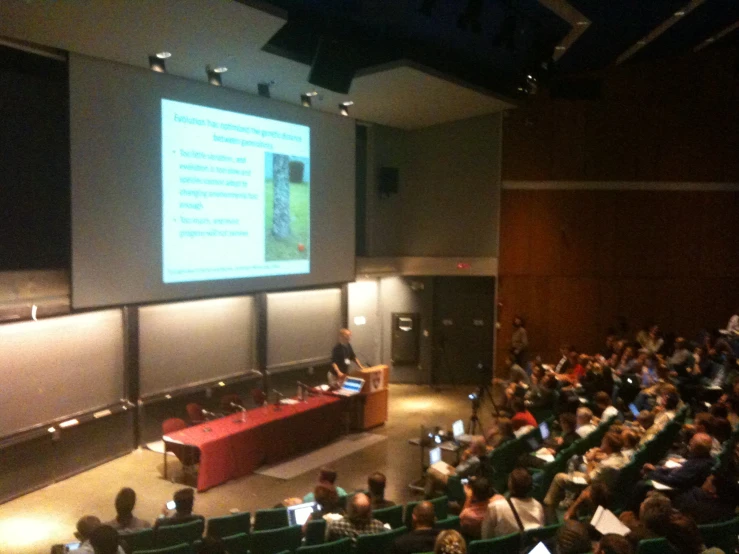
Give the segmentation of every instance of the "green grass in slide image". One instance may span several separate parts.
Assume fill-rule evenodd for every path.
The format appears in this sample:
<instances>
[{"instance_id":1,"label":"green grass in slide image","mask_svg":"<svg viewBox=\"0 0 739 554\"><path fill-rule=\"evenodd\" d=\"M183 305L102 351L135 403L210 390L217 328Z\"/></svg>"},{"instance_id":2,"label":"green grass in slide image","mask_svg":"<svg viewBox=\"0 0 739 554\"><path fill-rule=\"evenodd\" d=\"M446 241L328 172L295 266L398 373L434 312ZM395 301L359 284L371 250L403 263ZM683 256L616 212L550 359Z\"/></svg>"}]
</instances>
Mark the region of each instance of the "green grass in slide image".
<instances>
[{"instance_id":1,"label":"green grass in slide image","mask_svg":"<svg viewBox=\"0 0 739 554\"><path fill-rule=\"evenodd\" d=\"M310 213L310 185L306 183L290 183L290 235L285 238L278 238L273 235L273 181L269 178L265 183L264 197L265 201L265 261L292 260L298 260L309 259L310 239L309 217Z\"/></svg>"}]
</instances>

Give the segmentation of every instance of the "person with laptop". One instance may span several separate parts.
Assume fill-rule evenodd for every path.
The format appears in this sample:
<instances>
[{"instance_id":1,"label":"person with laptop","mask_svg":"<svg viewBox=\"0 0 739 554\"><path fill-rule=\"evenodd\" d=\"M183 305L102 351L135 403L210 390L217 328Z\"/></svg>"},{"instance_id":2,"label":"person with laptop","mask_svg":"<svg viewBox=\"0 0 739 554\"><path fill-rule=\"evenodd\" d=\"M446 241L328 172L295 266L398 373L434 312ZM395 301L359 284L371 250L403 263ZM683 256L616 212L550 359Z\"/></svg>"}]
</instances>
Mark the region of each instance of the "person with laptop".
<instances>
[{"instance_id":1,"label":"person with laptop","mask_svg":"<svg viewBox=\"0 0 739 554\"><path fill-rule=\"evenodd\" d=\"M476 436L468 448L461 455L459 464L455 467L441 460L441 449L437 447L429 451L430 463L426 473L425 494L428 499L444 492L450 475L457 475L461 478L469 477L477 473L481 468L488 451L488 446L483 436Z\"/></svg>"},{"instance_id":2,"label":"person with laptop","mask_svg":"<svg viewBox=\"0 0 739 554\"><path fill-rule=\"evenodd\" d=\"M352 363L356 364L360 370L365 368L356 356L351 344L351 330L343 328L339 330L339 338L338 343L334 346L331 356L331 365L327 376L329 385L336 388L344 379L349 370Z\"/></svg>"},{"instance_id":3,"label":"person with laptop","mask_svg":"<svg viewBox=\"0 0 739 554\"><path fill-rule=\"evenodd\" d=\"M313 493L314 501L288 507L288 516L290 525L302 525L304 535L307 529L308 523L323 518L327 520L337 519L345 516L345 511L341 506L337 488L331 484L327 483L319 483L315 488Z\"/></svg>"}]
</instances>

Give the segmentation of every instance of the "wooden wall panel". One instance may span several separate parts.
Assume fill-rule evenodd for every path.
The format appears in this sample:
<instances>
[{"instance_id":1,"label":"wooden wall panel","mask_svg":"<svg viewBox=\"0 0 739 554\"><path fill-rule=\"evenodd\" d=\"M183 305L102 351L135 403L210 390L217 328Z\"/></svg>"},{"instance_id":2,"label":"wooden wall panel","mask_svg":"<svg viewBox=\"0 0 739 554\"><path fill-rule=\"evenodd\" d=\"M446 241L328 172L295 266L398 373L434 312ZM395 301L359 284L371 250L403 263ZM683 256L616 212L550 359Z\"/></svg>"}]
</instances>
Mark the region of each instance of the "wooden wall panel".
<instances>
[{"instance_id":1,"label":"wooden wall panel","mask_svg":"<svg viewBox=\"0 0 739 554\"><path fill-rule=\"evenodd\" d=\"M648 320L657 321L664 329L693 338L700 328L722 327L739 304L739 251L736 238L739 234L739 192L664 191L504 190L498 299L500 303L497 364L499 368L511 337L511 322L515 313L527 318L532 353L541 355L545 361L556 361L560 344L571 343L586 351L593 352L600 348L607 329L618 325L623 318L633 333ZM514 216L505 213L506 209L514 210Z\"/></svg>"}]
</instances>

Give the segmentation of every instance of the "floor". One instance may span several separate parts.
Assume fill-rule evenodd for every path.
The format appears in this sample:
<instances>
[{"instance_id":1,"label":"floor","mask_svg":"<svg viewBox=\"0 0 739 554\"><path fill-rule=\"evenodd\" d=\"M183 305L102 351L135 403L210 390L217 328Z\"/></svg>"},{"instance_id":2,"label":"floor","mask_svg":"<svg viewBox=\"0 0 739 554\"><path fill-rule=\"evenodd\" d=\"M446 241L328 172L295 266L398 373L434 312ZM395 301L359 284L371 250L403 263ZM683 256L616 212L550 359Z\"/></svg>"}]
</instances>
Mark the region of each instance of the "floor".
<instances>
[{"instance_id":1,"label":"floor","mask_svg":"<svg viewBox=\"0 0 739 554\"><path fill-rule=\"evenodd\" d=\"M129 486L137 490L138 500L135 512L138 517L152 520L159 514L165 503L181 485L162 479L162 455L140 449L123 457L0 506L0 554L48 553L52 544L72 541L76 521L81 515L94 514L104 521L114 518L113 500L120 487ZM386 498L402 503L418 498L406 485L420 476L420 451L407 443L408 439L417 436L421 425L450 427L454 419L469 419L471 408L467 395L471 387L445 387L441 390L418 385L391 385L389 419L388 424L371 431L388 436L386 440L337 460L332 464L339 476L337 483L349 491L366 488L366 476L373 471L383 471L388 479ZM312 469L288 481L252 474L196 495L195 511L207 517L227 514L233 509L254 511L259 508L270 507L290 496L301 496L315 485L316 471ZM479 414L484 427L491 421L490 407L484 404Z\"/></svg>"}]
</instances>

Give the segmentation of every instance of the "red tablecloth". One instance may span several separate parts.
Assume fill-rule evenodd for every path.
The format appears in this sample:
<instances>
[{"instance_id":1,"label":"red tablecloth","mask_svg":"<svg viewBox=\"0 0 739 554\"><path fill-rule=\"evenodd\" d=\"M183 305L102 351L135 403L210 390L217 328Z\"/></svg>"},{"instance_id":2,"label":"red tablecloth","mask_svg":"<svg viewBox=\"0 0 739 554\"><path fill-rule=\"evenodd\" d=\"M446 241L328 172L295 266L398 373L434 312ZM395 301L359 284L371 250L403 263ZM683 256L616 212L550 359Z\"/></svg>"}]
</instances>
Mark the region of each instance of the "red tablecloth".
<instances>
[{"instance_id":1,"label":"red tablecloth","mask_svg":"<svg viewBox=\"0 0 739 554\"><path fill-rule=\"evenodd\" d=\"M241 415L231 415L169 434L164 438L168 449L175 449L177 443L198 447L200 451L200 463L198 475L198 491L203 491L234 478L250 474L261 465L276 462L327 443L340 435L341 430L343 403L339 398L329 396L309 397L306 402L290 405L282 405L278 411L273 404L246 412L246 422L241 422Z\"/></svg>"}]
</instances>

